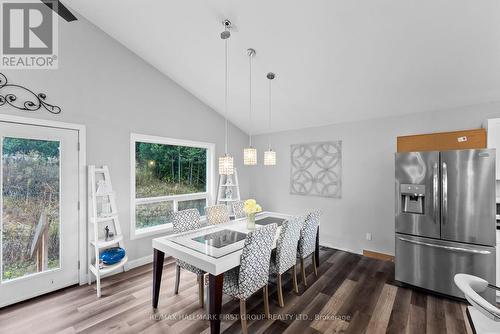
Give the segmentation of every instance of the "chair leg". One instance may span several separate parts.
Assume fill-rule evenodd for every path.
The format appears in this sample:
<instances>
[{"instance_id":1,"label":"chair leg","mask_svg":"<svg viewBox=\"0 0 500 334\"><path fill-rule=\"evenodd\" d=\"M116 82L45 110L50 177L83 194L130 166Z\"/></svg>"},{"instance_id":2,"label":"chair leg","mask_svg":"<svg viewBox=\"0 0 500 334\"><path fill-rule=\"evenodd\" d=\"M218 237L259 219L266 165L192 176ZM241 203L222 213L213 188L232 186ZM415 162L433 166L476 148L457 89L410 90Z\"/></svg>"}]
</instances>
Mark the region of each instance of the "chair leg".
<instances>
[{"instance_id":1,"label":"chair leg","mask_svg":"<svg viewBox=\"0 0 500 334\"><path fill-rule=\"evenodd\" d=\"M304 259L302 257L300 260L301 265L301 269L302 279L304 286L307 287L307 281L306 276L304 263Z\"/></svg>"},{"instance_id":2,"label":"chair leg","mask_svg":"<svg viewBox=\"0 0 500 334\"><path fill-rule=\"evenodd\" d=\"M248 334L247 324L246 309L246 300L244 299L240 299L240 316L241 320L242 332L244 334Z\"/></svg>"},{"instance_id":3,"label":"chair leg","mask_svg":"<svg viewBox=\"0 0 500 334\"><path fill-rule=\"evenodd\" d=\"M264 309L265 315L267 319L270 319L269 303L268 286L267 284L265 287L264 285L263 291L264 305Z\"/></svg>"},{"instance_id":4,"label":"chair leg","mask_svg":"<svg viewBox=\"0 0 500 334\"><path fill-rule=\"evenodd\" d=\"M204 275L198 275L199 294L199 303L201 308L205 307L204 306L204 286L205 282L204 279Z\"/></svg>"},{"instance_id":5,"label":"chair leg","mask_svg":"<svg viewBox=\"0 0 500 334\"><path fill-rule=\"evenodd\" d=\"M297 275L296 269L296 265L295 264L292 268L293 273L292 274L292 278L293 286L295 293L299 293L298 288L297 279L296 275Z\"/></svg>"},{"instance_id":6,"label":"chair leg","mask_svg":"<svg viewBox=\"0 0 500 334\"><path fill-rule=\"evenodd\" d=\"M281 274L278 274L277 277L277 288L278 302L280 307L284 307L283 295L282 288L282 278Z\"/></svg>"},{"instance_id":7,"label":"chair leg","mask_svg":"<svg viewBox=\"0 0 500 334\"><path fill-rule=\"evenodd\" d=\"M312 258L314 273L317 278L318 275L316 261L316 254L314 251L312 254Z\"/></svg>"},{"instance_id":8,"label":"chair leg","mask_svg":"<svg viewBox=\"0 0 500 334\"><path fill-rule=\"evenodd\" d=\"M180 266L178 265L176 265L176 272L175 285L175 289L174 293L177 294L178 294L179 289L180 277Z\"/></svg>"}]
</instances>

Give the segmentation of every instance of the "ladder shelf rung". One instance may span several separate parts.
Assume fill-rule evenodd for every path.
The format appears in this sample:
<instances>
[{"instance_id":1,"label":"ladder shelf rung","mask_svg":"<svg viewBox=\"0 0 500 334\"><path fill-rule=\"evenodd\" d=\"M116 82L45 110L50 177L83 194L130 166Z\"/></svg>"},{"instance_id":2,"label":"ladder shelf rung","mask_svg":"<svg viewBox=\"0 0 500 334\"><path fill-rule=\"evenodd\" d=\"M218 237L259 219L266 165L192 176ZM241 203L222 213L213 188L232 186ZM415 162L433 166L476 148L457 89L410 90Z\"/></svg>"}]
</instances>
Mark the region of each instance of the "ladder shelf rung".
<instances>
[{"instance_id":1,"label":"ladder shelf rung","mask_svg":"<svg viewBox=\"0 0 500 334\"><path fill-rule=\"evenodd\" d=\"M96 244L96 242L92 240L91 243L91 244L100 249L108 247L118 243L122 240L123 240L123 236L121 235L117 235L113 237L113 239L107 241L103 239L99 239Z\"/></svg>"},{"instance_id":2,"label":"ladder shelf rung","mask_svg":"<svg viewBox=\"0 0 500 334\"><path fill-rule=\"evenodd\" d=\"M96 223L100 223L110 221L117 219L118 219L118 214L112 214L108 216L104 216L98 217L95 219Z\"/></svg>"},{"instance_id":3,"label":"ladder shelf rung","mask_svg":"<svg viewBox=\"0 0 500 334\"><path fill-rule=\"evenodd\" d=\"M104 275L114 271L121 268L126 264L128 260L128 259L127 255L121 261L115 264L111 265L104 265L104 267L99 269L93 264L90 265L90 269L94 274L95 275Z\"/></svg>"}]
</instances>

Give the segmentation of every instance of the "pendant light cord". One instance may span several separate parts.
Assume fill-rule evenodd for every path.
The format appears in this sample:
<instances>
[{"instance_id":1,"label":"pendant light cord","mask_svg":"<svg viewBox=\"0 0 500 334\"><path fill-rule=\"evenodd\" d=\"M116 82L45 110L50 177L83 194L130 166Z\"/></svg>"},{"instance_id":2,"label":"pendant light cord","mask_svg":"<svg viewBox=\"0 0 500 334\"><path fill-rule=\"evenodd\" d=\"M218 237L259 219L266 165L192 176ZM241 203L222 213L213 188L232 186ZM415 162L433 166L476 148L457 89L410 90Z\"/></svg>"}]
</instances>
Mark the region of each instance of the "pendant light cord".
<instances>
[{"instance_id":1,"label":"pendant light cord","mask_svg":"<svg viewBox=\"0 0 500 334\"><path fill-rule=\"evenodd\" d=\"M227 156L228 152L228 122L227 118L228 110L227 104L228 106L228 46L227 39L224 40L225 44L225 109L224 113L225 121L225 153Z\"/></svg>"},{"instance_id":2,"label":"pendant light cord","mask_svg":"<svg viewBox=\"0 0 500 334\"><path fill-rule=\"evenodd\" d=\"M272 95L271 84L272 80L269 80L269 110L268 125L268 129L270 132L271 128L271 103ZM269 145L269 150L271 150L271 134L269 134L269 139L268 137Z\"/></svg>"},{"instance_id":3,"label":"pendant light cord","mask_svg":"<svg viewBox=\"0 0 500 334\"><path fill-rule=\"evenodd\" d=\"M249 129L249 147L252 147L252 129L251 131L252 125L252 56L250 53L249 58L249 122L250 120Z\"/></svg>"}]
</instances>

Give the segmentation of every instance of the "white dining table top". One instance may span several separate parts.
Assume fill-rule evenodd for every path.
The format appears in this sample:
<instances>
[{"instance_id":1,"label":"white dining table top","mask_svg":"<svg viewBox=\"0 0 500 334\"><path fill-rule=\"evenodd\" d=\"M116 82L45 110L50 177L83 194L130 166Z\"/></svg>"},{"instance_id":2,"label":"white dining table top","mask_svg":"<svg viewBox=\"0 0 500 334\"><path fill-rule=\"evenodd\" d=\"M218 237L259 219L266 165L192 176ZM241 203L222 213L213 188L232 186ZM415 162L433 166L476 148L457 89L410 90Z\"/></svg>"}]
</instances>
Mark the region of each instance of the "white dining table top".
<instances>
[{"instance_id":1,"label":"white dining table top","mask_svg":"<svg viewBox=\"0 0 500 334\"><path fill-rule=\"evenodd\" d=\"M163 252L167 255L183 261L213 275L218 275L240 265L240 257L245 240L244 238L241 240L219 248L195 241L192 239L214 232L228 230L247 234L252 231L247 229L247 218L241 218L222 224L206 226L196 230L166 236L153 239L152 242L153 248ZM268 217L284 219L289 219L292 215L274 212L263 212L256 215L256 228L260 228L258 221ZM278 227L273 248L274 248L281 229Z\"/></svg>"}]
</instances>

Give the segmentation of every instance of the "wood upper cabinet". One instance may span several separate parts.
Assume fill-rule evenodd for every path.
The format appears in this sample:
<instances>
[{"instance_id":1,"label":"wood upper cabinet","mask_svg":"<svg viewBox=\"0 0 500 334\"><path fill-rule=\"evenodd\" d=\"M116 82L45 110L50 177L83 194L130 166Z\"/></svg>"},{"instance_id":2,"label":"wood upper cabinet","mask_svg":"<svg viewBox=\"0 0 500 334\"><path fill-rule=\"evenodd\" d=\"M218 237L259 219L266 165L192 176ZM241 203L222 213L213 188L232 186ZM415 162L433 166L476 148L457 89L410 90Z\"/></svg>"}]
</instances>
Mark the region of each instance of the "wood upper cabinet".
<instances>
[{"instance_id":1,"label":"wood upper cabinet","mask_svg":"<svg viewBox=\"0 0 500 334\"><path fill-rule=\"evenodd\" d=\"M460 131L446 132L426 134L405 136L401 136L397 138L397 152L408 152L431 151L441 151L467 149L478 149L487 147L487 138L486 129L480 129L464 130ZM499 121L499 140L500 138L500 119Z\"/></svg>"},{"instance_id":2,"label":"wood upper cabinet","mask_svg":"<svg viewBox=\"0 0 500 334\"><path fill-rule=\"evenodd\" d=\"M487 128L488 132L487 137L487 148L496 148L496 179L500 181L500 119L487 119Z\"/></svg>"}]
</instances>

